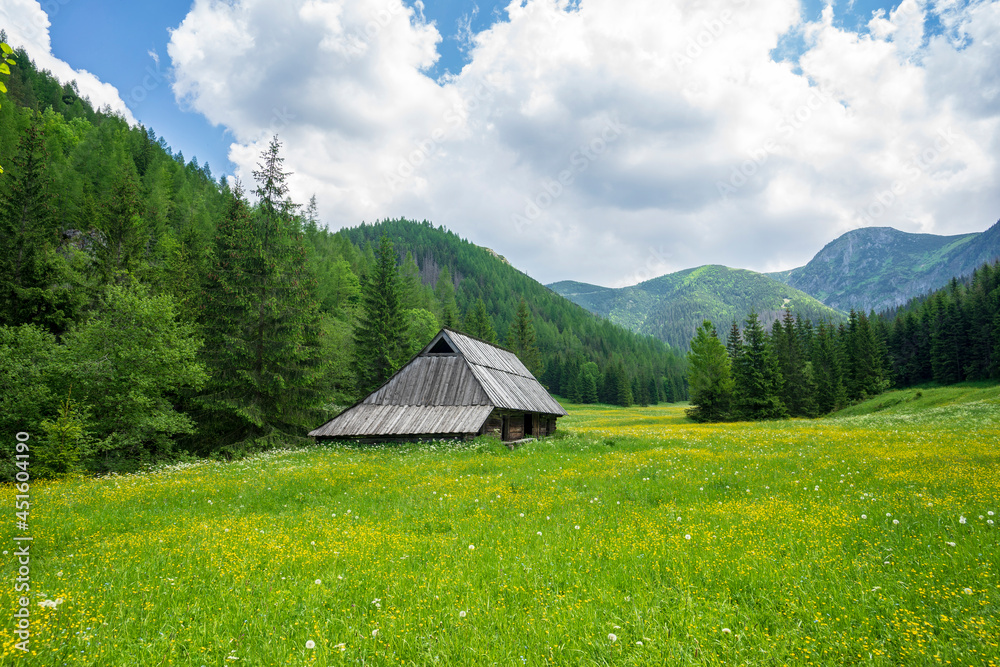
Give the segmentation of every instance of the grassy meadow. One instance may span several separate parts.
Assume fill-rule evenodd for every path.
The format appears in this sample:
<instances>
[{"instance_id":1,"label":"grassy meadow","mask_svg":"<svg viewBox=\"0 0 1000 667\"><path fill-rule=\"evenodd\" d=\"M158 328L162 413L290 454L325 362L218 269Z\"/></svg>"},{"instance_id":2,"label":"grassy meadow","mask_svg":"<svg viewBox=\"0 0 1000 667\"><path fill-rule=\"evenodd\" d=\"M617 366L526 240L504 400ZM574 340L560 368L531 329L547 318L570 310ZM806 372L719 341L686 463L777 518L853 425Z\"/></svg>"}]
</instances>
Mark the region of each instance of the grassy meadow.
<instances>
[{"instance_id":1,"label":"grassy meadow","mask_svg":"<svg viewBox=\"0 0 1000 667\"><path fill-rule=\"evenodd\" d=\"M3 508L0 608L10 611L1 631L0 663L34 665L545 665L852 665L1000 665L1000 388L987 385L894 392L827 419L697 426L684 419L683 406L640 408L570 406L559 436L510 451L493 441L377 447L326 447L272 453L233 463L200 462L128 475L31 485L31 653L14 649L14 488L0 487Z\"/></svg>"}]
</instances>

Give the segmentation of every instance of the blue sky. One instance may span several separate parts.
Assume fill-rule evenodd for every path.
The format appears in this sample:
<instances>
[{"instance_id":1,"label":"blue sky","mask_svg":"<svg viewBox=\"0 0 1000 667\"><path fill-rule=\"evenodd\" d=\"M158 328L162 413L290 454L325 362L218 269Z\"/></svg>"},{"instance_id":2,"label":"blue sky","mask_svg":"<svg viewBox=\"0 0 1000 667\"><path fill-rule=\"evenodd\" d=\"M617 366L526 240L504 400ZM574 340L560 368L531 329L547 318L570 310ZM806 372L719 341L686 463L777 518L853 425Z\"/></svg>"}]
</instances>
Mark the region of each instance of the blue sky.
<instances>
[{"instance_id":1,"label":"blue sky","mask_svg":"<svg viewBox=\"0 0 1000 667\"><path fill-rule=\"evenodd\" d=\"M197 157L200 164L208 162L216 176L232 171L235 166L228 160L228 149L234 138L222 127L214 127L199 113L184 109L175 99L170 87L170 65L166 50L170 29L177 27L188 13L192 3L188 0L158 0L151 2L128 0L70 0L42 4L49 17L53 54L77 69L86 69L117 88L136 119L166 139L173 151L181 151L187 160ZM461 32L466 24L474 33L488 27L506 4L431 0L424 5L424 15L435 22L443 38L439 46L440 61L428 74L436 78L448 73L457 73L467 60ZM159 64L149 54L150 50L159 55Z\"/></svg>"},{"instance_id":2,"label":"blue sky","mask_svg":"<svg viewBox=\"0 0 1000 667\"><path fill-rule=\"evenodd\" d=\"M524 0L512 4L405 0L49 1L29 0L1 0L0 20L40 64L64 79L77 77L82 92L152 128L174 151L247 182L269 137L280 134L292 197L301 204L316 194L321 220L334 229L388 217L427 219L497 251L542 283L569 278L616 287L706 263L773 272L802 265L830 240L861 226L890 226L904 231L945 234L981 231L997 220L1000 208L1000 0L904 0L888 6L865 0L826 5L818 0Z\"/></svg>"},{"instance_id":3,"label":"blue sky","mask_svg":"<svg viewBox=\"0 0 1000 667\"><path fill-rule=\"evenodd\" d=\"M234 137L222 127L214 127L200 114L186 109L175 99L170 87L170 65L166 51L170 29L177 27L188 13L192 3L188 0L158 0L154 2L137 2L128 0L72 1L45 3L41 6L49 16L53 54L77 69L86 69L117 88L137 120L163 136L174 151L181 151L187 160L197 157L200 163L208 162L217 176L232 171L235 166L229 161L228 151ZM428 0L423 5L423 15L435 23L442 36L438 49L441 58L428 75L438 78L447 73L457 74L467 61L467 49L463 39L466 26L476 33L504 17L505 2L479 3L457 0L440 1ZM891 10L892 6L867 0L859 0L853 4L853 19L847 18L846 23L865 22L880 6ZM802 14L808 18L818 17L823 5L819 0L805 0ZM797 55L799 41L792 39L779 55L787 58ZM159 55L159 64L150 55L150 51Z\"/></svg>"}]
</instances>

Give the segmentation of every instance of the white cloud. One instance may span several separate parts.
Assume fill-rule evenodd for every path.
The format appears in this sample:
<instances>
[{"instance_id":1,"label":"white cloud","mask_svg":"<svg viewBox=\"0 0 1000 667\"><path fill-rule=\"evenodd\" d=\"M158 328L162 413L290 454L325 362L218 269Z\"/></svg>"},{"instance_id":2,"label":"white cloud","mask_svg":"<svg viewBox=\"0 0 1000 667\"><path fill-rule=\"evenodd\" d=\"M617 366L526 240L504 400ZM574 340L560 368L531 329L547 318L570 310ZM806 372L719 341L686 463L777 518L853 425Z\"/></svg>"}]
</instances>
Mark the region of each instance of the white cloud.
<instances>
[{"instance_id":1,"label":"white cloud","mask_svg":"<svg viewBox=\"0 0 1000 667\"><path fill-rule=\"evenodd\" d=\"M129 123L135 124L135 120L114 86L103 82L87 70L75 70L68 64L52 55L49 31L49 18L37 0L4 0L0 7L0 24L7 32L9 45L16 49L23 47L39 69L48 70L62 82L76 81L81 95L87 98L96 109L107 106L123 115ZM58 9L59 3L51 3Z\"/></svg>"},{"instance_id":2,"label":"white cloud","mask_svg":"<svg viewBox=\"0 0 1000 667\"><path fill-rule=\"evenodd\" d=\"M437 82L429 77L441 37L436 27L399 0L198 0L169 43L177 97L236 136L230 155L245 182L272 132L284 142L293 195L301 202L316 192L322 217L335 227L394 216L431 219L505 255L517 266L543 281L571 278L618 285L707 262L767 270L801 265L834 236L859 225L893 226L910 231L953 233L983 229L998 217L999 62L1000 2L942 3L906 0L888 16L873 17L863 34L837 27L832 5L814 22L802 24L798 0L590 1L571 6L566 0L511 1L504 19L469 39L469 62L460 73ZM796 65L771 58L782 35L801 34L807 47ZM946 33L925 40L926 15L936 15Z\"/></svg>"}]
</instances>

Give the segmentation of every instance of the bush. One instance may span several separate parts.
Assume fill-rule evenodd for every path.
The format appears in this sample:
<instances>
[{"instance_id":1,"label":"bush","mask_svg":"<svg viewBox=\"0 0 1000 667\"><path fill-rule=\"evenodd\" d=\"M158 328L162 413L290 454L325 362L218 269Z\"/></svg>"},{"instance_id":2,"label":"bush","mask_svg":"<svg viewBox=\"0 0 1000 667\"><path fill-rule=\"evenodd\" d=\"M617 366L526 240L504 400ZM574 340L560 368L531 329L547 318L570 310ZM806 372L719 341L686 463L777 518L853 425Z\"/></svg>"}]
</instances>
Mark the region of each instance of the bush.
<instances>
[{"instance_id":1,"label":"bush","mask_svg":"<svg viewBox=\"0 0 1000 667\"><path fill-rule=\"evenodd\" d=\"M57 478L78 472L82 469L81 462L89 457L94 447L94 441L89 431L89 414L86 407L72 401L68 395L60 407L56 420L43 420L40 425L43 435L34 450L33 467L34 475L43 478Z\"/></svg>"}]
</instances>

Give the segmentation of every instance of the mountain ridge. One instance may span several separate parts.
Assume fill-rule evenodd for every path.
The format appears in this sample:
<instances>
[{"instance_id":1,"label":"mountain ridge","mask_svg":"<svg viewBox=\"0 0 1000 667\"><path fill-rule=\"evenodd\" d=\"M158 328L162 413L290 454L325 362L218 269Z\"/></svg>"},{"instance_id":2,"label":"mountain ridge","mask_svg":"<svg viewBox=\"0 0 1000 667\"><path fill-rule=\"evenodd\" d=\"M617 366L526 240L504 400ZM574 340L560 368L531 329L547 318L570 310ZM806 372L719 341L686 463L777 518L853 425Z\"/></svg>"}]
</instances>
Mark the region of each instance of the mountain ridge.
<instances>
[{"instance_id":1,"label":"mountain ridge","mask_svg":"<svg viewBox=\"0 0 1000 667\"><path fill-rule=\"evenodd\" d=\"M904 232L891 227L870 227L849 231L826 245L805 266L766 275L810 294L828 306L840 310L880 311L904 305L912 298L923 295L943 286L952 278L961 278L970 274L981 265L1000 257L1000 221L983 231L949 236Z\"/></svg>"}]
</instances>

